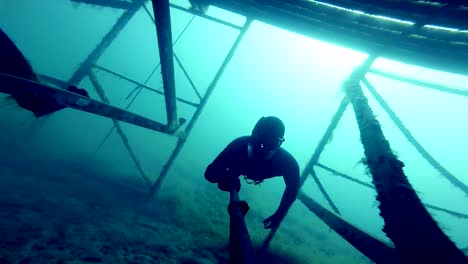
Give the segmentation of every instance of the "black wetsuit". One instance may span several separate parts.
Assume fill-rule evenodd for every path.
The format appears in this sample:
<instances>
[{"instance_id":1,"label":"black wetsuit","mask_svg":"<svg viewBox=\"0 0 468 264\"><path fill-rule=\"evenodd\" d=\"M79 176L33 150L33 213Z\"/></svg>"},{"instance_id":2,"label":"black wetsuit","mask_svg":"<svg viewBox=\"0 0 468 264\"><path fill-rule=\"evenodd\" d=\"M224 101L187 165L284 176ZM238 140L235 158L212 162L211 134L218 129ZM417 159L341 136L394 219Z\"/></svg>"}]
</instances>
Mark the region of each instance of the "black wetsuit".
<instances>
[{"instance_id":1,"label":"black wetsuit","mask_svg":"<svg viewBox=\"0 0 468 264\"><path fill-rule=\"evenodd\" d=\"M299 168L298 164L294 157L287 151L280 147L271 158L266 160L257 159L253 158L253 155L249 155L248 145L251 140L251 136L243 136L234 140L226 147L206 169L205 174L206 179L211 182L218 182L221 177L226 177L226 174L237 176L244 175L248 178L255 181L261 181L272 177L283 176L286 187L279 207L276 213L285 214L290 206L294 201L299 190L300 181Z\"/></svg>"}]
</instances>

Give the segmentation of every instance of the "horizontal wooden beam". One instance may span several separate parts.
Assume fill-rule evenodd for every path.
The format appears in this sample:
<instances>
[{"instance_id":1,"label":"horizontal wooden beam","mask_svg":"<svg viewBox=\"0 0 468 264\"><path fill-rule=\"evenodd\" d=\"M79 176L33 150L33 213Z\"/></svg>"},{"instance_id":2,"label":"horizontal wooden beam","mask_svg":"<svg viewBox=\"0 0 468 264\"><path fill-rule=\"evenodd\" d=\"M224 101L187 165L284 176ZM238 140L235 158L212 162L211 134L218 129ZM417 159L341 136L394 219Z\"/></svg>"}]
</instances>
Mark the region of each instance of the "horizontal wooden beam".
<instances>
[{"instance_id":1,"label":"horizontal wooden beam","mask_svg":"<svg viewBox=\"0 0 468 264\"><path fill-rule=\"evenodd\" d=\"M317 2L325 3L353 10L364 12L370 14L388 17L401 20L411 21L417 23L429 24L446 27L468 29L468 9L457 8L463 4L462 1L449 1L445 4L440 1L414 1L408 0L404 1L386 0L381 0L377 1L373 0L318 0ZM294 0L284 0L293 3L310 2L314 2L316 1Z\"/></svg>"},{"instance_id":2,"label":"horizontal wooden beam","mask_svg":"<svg viewBox=\"0 0 468 264\"><path fill-rule=\"evenodd\" d=\"M128 9L133 5L131 2L118 0L70 0L73 2L87 4L105 7L108 7L118 9Z\"/></svg>"},{"instance_id":3,"label":"horizontal wooden beam","mask_svg":"<svg viewBox=\"0 0 468 264\"><path fill-rule=\"evenodd\" d=\"M58 105L72 108L110 118L163 133L170 134L175 131L169 129L166 125L136 114L124 110L117 107L94 100L65 90L52 87L40 83L6 74L0 73L0 92L9 94L28 93L44 98ZM183 123L182 119L180 123Z\"/></svg>"}]
</instances>

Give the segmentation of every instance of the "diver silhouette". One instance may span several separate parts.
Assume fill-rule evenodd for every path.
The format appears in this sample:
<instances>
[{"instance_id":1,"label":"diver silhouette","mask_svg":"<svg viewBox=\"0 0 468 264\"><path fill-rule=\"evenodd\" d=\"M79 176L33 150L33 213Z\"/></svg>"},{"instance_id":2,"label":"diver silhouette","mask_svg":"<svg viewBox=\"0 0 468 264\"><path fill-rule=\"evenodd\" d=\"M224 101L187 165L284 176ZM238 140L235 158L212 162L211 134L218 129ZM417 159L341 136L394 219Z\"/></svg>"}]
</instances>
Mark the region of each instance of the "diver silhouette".
<instances>
[{"instance_id":1,"label":"diver silhouette","mask_svg":"<svg viewBox=\"0 0 468 264\"><path fill-rule=\"evenodd\" d=\"M285 126L279 118L272 116L262 117L256 124L250 136L242 136L233 140L215 159L206 169L205 173L205 177L209 182L218 184L218 188L223 191L229 191L234 187L238 192L240 189L240 183L239 176L243 175L247 183L251 183L258 184L267 179L279 176L283 177L286 187L278 208L274 214L264 220L263 222L266 229L277 227L286 214L289 208L295 200L299 190L300 184L299 166L295 158L287 151L280 146L284 141Z\"/></svg>"}]
</instances>

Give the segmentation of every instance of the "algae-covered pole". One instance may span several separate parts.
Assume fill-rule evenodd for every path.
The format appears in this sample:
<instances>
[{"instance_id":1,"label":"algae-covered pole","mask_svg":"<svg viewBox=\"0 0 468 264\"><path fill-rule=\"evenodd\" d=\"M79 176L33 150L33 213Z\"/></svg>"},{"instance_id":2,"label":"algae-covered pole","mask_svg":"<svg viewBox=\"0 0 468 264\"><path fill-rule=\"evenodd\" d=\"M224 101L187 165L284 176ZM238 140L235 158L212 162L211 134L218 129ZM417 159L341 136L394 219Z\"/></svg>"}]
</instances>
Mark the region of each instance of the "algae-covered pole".
<instances>
[{"instance_id":1,"label":"algae-covered pole","mask_svg":"<svg viewBox=\"0 0 468 264\"><path fill-rule=\"evenodd\" d=\"M379 123L376 119L360 86L360 80L363 76L363 69L357 69L344 84L345 92L353 107L358 125L368 167L372 175L373 182L376 187L380 213L384 220L384 226L383 230L393 242L399 253L403 262L408 263L467 263L468 259L442 231L432 218L415 193L403 171L403 163L392 153L389 143L385 138Z\"/></svg>"},{"instance_id":2,"label":"algae-covered pole","mask_svg":"<svg viewBox=\"0 0 468 264\"><path fill-rule=\"evenodd\" d=\"M186 138L190 135L191 131L195 125L210 97L217 85L227 67L234 56L238 48L249 28L253 20L248 17L241 31L240 31L238 36L231 48L227 54L222 64L218 70L206 91L199 105L192 118L189 122L182 136L179 137L177 144L163 168L158 178L151 188L149 195L149 199L152 199L154 195L158 192L170 168L185 144Z\"/></svg>"},{"instance_id":3,"label":"algae-covered pole","mask_svg":"<svg viewBox=\"0 0 468 264\"><path fill-rule=\"evenodd\" d=\"M178 126L176 102L175 82L172 43L172 34L170 16L169 0L152 0L154 15L156 21L157 37L159 48L159 52L165 98L167 117L167 122L168 130L173 130Z\"/></svg>"},{"instance_id":4,"label":"algae-covered pole","mask_svg":"<svg viewBox=\"0 0 468 264\"><path fill-rule=\"evenodd\" d=\"M371 184L358 180L346 174L337 171L331 168L320 163L317 163L316 166L328 171L335 175L351 181L356 183L362 186L375 190L375 186ZM446 209L441 207L435 206L431 204L423 203L423 205L427 208L428 208L446 213L456 217L464 218L468 218L468 214L465 214Z\"/></svg>"}]
</instances>

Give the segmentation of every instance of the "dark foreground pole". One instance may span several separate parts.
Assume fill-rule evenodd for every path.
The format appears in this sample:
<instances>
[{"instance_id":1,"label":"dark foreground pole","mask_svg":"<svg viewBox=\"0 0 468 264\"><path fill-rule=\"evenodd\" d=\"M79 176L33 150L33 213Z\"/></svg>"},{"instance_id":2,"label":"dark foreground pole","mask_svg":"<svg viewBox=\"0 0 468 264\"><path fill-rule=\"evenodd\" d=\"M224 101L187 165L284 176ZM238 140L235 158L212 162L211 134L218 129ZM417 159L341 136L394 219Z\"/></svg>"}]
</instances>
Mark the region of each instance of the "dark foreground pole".
<instances>
[{"instance_id":1,"label":"dark foreground pole","mask_svg":"<svg viewBox=\"0 0 468 264\"><path fill-rule=\"evenodd\" d=\"M234 187L230 192L230 203L228 207L228 211L230 215L230 264L253 264L257 263L256 255L249 236L247 228L245 223L244 218L249 209L247 202L239 200L239 196L237 191Z\"/></svg>"}]
</instances>

